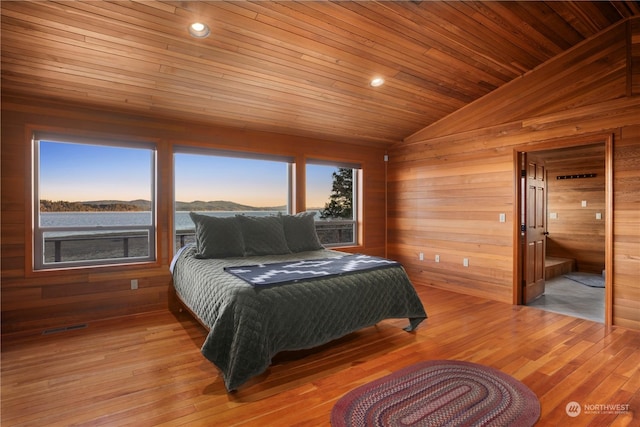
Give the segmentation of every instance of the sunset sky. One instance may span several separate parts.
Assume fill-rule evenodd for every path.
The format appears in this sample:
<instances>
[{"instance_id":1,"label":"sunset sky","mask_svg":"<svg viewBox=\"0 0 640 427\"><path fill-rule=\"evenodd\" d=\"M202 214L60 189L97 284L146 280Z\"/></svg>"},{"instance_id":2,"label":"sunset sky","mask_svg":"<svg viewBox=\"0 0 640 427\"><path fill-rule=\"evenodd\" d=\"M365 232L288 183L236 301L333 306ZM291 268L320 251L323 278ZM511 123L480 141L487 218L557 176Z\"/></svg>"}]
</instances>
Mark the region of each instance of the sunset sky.
<instances>
[{"instance_id":1,"label":"sunset sky","mask_svg":"<svg viewBox=\"0 0 640 427\"><path fill-rule=\"evenodd\" d=\"M150 199L151 158L148 150L94 145L43 142L40 145L40 199L75 201ZM176 154L175 159L175 183L176 201L196 201L225 200L253 206L279 206L287 203L287 168L285 163L258 160L185 154ZM335 168L314 165L307 168L307 206L312 207L322 207L329 198L332 180L331 174Z\"/></svg>"}]
</instances>

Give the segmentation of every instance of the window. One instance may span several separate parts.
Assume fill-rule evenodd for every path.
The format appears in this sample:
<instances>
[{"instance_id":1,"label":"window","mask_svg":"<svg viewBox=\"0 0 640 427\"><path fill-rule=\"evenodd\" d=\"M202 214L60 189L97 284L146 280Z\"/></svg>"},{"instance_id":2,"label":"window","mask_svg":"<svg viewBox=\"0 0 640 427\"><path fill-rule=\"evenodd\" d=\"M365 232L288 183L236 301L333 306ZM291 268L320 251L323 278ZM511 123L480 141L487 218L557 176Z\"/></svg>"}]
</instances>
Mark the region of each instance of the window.
<instances>
[{"instance_id":1,"label":"window","mask_svg":"<svg viewBox=\"0 0 640 427\"><path fill-rule=\"evenodd\" d=\"M324 246L336 246L355 245L358 241L357 230L358 214L358 180L361 170L359 165L334 163L315 160L309 160L306 166L306 201L307 211L316 211L316 229L321 242Z\"/></svg>"},{"instance_id":2,"label":"window","mask_svg":"<svg viewBox=\"0 0 640 427\"><path fill-rule=\"evenodd\" d=\"M283 214L289 213L292 195L291 172L294 159L285 157L184 147L177 147L174 154L174 211L175 250L194 241L195 226L189 215L191 211L213 216L230 216L241 214L256 216Z\"/></svg>"},{"instance_id":3,"label":"window","mask_svg":"<svg viewBox=\"0 0 640 427\"><path fill-rule=\"evenodd\" d=\"M151 261L156 259L155 239L156 209L155 203L156 151L153 144L128 143L82 139L43 134L34 136L34 270Z\"/></svg>"}]
</instances>

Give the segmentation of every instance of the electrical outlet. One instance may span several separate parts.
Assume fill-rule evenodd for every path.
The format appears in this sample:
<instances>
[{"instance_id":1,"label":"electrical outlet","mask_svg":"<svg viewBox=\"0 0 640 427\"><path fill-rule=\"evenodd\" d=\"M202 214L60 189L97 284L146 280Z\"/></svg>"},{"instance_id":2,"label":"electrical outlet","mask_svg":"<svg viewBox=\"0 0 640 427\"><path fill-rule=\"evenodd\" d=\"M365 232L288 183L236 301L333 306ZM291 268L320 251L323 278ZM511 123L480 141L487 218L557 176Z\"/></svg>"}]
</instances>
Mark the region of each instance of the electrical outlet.
<instances>
[{"instance_id":1,"label":"electrical outlet","mask_svg":"<svg viewBox=\"0 0 640 427\"><path fill-rule=\"evenodd\" d=\"M500 213L499 216L499 222L504 223L506 222L506 214L504 213Z\"/></svg>"},{"instance_id":2,"label":"electrical outlet","mask_svg":"<svg viewBox=\"0 0 640 427\"><path fill-rule=\"evenodd\" d=\"M469 260L468 258L464 258L463 261L463 266L465 267L469 267Z\"/></svg>"},{"instance_id":3,"label":"electrical outlet","mask_svg":"<svg viewBox=\"0 0 640 427\"><path fill-rule=\"evenodd\" d=\"M437 253L435 256L435 262L438 263L440 262L440 257Z\"/></svg>"},{"instance_id":4,"label":"electrical outlet","mask_svg":"<svg viewBox=\"0 0 640 427\"><path fill-rule=\"evenodd\" d=\"M581 207L585 208L585 206L586 208L588 204L586 200L582 200L581 203Z\"/></svg>"},{"instance_id":5,"label":"electrical outlet","mask_svg":"<svg viewBox=\"0 0 640 427\"><path fill-rule=\"evenodd\" d=\"M424 260L424 254L425 253L421 252L419 254L419 260L422 261Z\"/></svg>"},{"instance_id":6,"label":"electrical outlet","mask_svg":"<svg viewBox=\"0 0 640 427\"><path fill-rule=\"evenodd\" d=\"M138 280L136 279L132 279L130 285L131 283L131 290L135 290L138 289Z\"/></svg>"}]
</instances>

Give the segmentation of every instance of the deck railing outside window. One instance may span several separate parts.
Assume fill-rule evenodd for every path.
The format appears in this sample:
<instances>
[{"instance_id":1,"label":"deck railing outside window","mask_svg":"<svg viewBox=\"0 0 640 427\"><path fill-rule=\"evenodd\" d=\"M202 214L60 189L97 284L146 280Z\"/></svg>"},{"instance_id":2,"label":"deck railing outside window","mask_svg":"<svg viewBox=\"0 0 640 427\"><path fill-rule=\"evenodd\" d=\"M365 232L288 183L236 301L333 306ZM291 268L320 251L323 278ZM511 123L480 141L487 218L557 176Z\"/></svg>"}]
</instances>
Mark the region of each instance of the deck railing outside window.
<instances>
[{"instance_id":1,"label":"deck railing outside window","mask_svg":"<svg viewBox=\"0 0 640 427\"><path fill-rule=\"evenodd\" d=\"M331 247L353 245L356 243L354 239L355 234L356 221L344 220L328 220L324 221L316 221L316 229L320 242L327 247ZM190 243L195 243L195 232L192 228L185 230L177 230L175 246L178 249Z\"/></svg>"},{"instance_id":2,"label":"deck railing outside window","mask_svg":"<svg viewBox=\"0 0 640 427\"><path fill-rule=\"evenodd\" d=\"M56 265L92 262L99 264L103 261L111 263L120 259L130 261L137 259L143 261L151 259L150 249L153 245L153 227L135 227L135 229L127 228L120 228L107 231L103 229L97 232L88 230L71 234L56 232L44 231L42 236L43 248L43 260L42 265L52 267Z\"/></svg>"},{"instance_id":3,"label":"deck railing outside window","mask_svg":"<svg viewBox=\"0 0 640 427\"><path fill-rule=\"evenodd\" d=\"M139 258L144 259L149 257L149 230L142 230L138 229L96 233L86 233L74 235L44 235L44 264L61 263L90 260L94 261L133 258ZM355 228L355 221L344 221L332 220L316 222L317 233L322 244L328 247L349 245L354 244ZM176 235L176 249L195 242L195 234L194 229L188 230L177 230Z\"/></svg>"}]
</instances>

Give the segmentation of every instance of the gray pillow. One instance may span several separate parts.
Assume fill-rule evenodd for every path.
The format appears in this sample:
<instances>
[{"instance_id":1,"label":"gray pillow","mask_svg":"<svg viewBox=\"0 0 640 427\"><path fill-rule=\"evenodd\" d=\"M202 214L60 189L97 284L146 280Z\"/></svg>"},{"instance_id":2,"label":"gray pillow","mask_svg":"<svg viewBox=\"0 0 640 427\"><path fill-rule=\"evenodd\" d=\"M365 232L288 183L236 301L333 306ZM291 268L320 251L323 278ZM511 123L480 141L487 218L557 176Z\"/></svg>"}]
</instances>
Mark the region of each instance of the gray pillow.
<instances>
[{"instance_id":1,"label":"gray pillow","mask_svg":"<svg viewBox=\"0 0 640 427\"><path fill-rule=\"evenodd\" d=\"M244 242L245 256L260 255L273 255L286 254L290 253L284 233L282 219L278 216L257 217L240 215L235 215L241 227Z\"/></svg>"},{"instance_id":2,"label":"gray pillow","mask_svg":"<svg viewBox=\"0 0 640 427\"><path fill-rule=\"evenodd\" d=\"M197 252L195 256L198 258L219 258L244 256L244 242L240 226L235 217L213 217L190 212L190 216L195 225L195 232Z\"/></svg>"},{"instance_id":3,"label":"gray pillow","mask_svg":"<svg viewBox=\"0 0 640 427\"><path fill-rule=\"evenodd\" d=\"M317 235L314 218L316 213L310 212L302 212L295 215L283 215L282 217L285 236L290 251L295 253L298 252L318 250L323 248Z\"/></svg>"}]
</instances>

